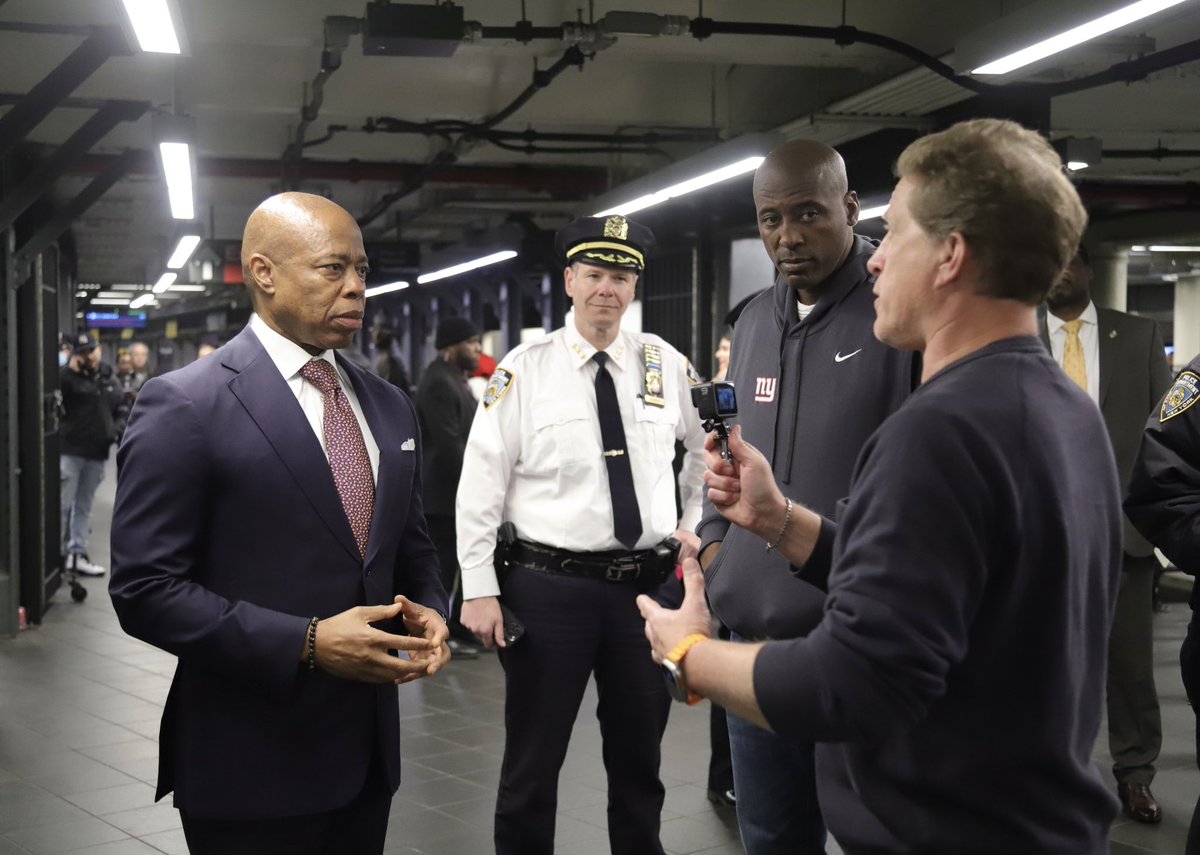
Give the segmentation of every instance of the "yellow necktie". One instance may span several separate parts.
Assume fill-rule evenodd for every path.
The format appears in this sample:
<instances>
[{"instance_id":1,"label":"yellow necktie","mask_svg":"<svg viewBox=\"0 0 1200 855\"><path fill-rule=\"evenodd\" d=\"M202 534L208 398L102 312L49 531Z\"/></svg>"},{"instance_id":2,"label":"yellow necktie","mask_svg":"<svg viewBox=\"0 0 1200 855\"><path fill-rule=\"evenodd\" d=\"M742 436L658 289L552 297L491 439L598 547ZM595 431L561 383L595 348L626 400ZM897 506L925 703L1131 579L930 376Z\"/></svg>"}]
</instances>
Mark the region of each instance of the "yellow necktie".
<instances>
[{"instance_id":1,"label":"yellow necktie","mask_svg":"<svg viewBox=\"0 0 1200 855\"><path fill-rule=\"evenodd\" d=\"M1085 356L1079 333L1083 323L1082 318L1063 323L1062 327L1067 333L1063 354L1063 368L1068 377L1072 380L1084 391L1088 391Z\"/></svg>"}]
</instances>

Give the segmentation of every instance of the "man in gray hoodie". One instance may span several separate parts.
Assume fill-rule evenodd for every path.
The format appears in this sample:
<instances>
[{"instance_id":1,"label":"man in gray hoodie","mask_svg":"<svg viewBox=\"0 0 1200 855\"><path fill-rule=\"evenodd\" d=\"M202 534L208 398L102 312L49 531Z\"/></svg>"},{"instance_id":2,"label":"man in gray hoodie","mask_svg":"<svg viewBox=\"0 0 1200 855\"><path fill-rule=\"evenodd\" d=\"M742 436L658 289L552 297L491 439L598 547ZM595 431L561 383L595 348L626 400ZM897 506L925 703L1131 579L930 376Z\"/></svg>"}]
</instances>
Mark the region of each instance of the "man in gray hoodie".
<instances>
[{"instance_id":1,"label":"man in gray hoodie","mask_svg":"<svg viewBox=\"0 0 1200 855\"><path fill-rule=\"evenodd\" d=\"M880 343L871 332L876 315L867 264L876 244L852 232L860 211L857 196L849 188L844 161L834 149L816 141L794 140L773 151L755 173L753 188L759 232L779 274L775 285L750 302L736 324L727 378L737 385L742 436L767 454L779 487L816 512L835 518L838 501L848 494L853 464L869 435L909 396L919 374L915 356ZM701 559L712 609L740 641L805 637L821 620L824 593L793 575L787 560L773 551L764 552L760 538L726 521L706 500L700 525ZM825 830L817 802L812 745L783 739L731 714L729 720L739 827L748 855L808 855L824 851Z\"/></svg>"}]
</instances>

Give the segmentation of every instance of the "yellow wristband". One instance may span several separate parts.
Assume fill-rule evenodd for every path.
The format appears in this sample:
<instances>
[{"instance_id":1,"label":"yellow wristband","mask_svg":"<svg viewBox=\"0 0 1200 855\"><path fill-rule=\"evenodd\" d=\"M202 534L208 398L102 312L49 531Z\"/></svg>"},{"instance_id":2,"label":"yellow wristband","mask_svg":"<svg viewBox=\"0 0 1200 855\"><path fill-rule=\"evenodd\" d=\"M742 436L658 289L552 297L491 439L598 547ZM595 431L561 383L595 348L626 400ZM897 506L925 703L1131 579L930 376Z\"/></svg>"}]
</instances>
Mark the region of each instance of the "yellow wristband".
<instances>
[{"instance_id":1,"label":"yellow wristband","mask_svg":"<svg viewBox=\"0 0 1200 855\"><path fill-rule=\"evenodd\" d=\"M674 666L673 672L676 681L686 693L686 701L690 706L698 703L702 698L699 694L691 690L687 685L682 668L682 661L690 650L699 643L710 638L700 633L694 633L681 640L664 659Z\"/></svg>"}]
</instances>

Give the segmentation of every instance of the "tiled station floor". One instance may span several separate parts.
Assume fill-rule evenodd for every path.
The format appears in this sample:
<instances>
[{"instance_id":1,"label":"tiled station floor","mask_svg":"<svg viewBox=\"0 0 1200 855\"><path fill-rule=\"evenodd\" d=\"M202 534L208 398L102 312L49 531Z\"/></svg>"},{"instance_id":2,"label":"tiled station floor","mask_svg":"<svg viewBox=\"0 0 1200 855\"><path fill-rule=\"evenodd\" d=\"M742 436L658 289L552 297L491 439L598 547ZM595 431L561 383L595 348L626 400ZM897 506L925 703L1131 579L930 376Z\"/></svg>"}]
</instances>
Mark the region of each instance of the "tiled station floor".
<instances>
[{"instance_id":1,"label":"tiled station floor","mask_svg":"<svg viewBox=\"0 0 1200 855\"><path fill-rule=\"evenodd\" d=\"M172 657L123 635L105 593L106 578L86 581L91 596L78 606L61 590L42 625L0 642L0 855L77 852L89 855L146 855L187 852L176 812L168 802L153 804L158 724L174 665ZM474 661L457 661L436 678L400 688L404 781L393 804L387 852L434 855L483 855L490 852L493 807L503 747L503 677L495 656L485 655ZM1161 826L1146 826L1118 818L1111 831L1113 853L1182 853L1190 811L1200 790L1200 775L1192 759L1191 713L1184 698L1175 658L1189 612L1184 603L1171 603L1156 619L1156 675L1163 707L1164 744L1154 789L1167 814ZM668 853L742 853L732 817L715 809L707 800L708 706L675 706L664 742L663 778L667 791L661 836ZM560 782L556 851L577 855L607 853L605 782L593 690L588 690ZM115 475L111 466L96 501L92 558L108 567L107 535ZM1103 769L1109 765L1103 737L1095 754Z\"/></svg>"}]
</instances>

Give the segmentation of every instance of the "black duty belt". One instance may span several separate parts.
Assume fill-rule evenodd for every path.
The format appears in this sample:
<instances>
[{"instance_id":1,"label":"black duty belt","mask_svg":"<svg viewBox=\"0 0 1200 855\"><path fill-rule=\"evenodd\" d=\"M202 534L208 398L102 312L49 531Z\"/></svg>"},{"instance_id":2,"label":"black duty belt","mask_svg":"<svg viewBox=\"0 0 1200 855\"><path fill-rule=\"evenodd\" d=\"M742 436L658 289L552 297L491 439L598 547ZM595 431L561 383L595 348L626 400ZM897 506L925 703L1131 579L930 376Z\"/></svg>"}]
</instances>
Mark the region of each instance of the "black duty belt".
<instances>
[{"instance_id":1,"label":"black duty belt","mask_svg":"<svg viewBox=\"0 0 1200 855\"><path fill-rule=\"evenodd\" d=\"M642 577L661 574L661 559L654 549L630 552L617 551L581 553L555 548L534 542L518 539L512 544L508 557L511 563L536 572L620 582L635 581Z\"/></svg>"}]
</instances>

